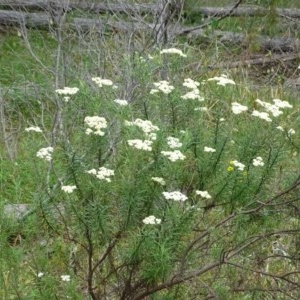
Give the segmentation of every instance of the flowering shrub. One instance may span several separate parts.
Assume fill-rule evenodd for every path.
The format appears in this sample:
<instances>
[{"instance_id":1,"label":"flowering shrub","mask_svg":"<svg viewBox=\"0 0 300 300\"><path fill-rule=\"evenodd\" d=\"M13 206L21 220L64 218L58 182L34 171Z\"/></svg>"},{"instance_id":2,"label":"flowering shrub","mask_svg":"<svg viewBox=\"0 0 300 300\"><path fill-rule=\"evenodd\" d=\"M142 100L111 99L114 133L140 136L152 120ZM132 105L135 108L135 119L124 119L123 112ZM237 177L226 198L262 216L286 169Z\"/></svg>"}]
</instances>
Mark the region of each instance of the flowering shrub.
<instances>
[{"instance_id":1,"label":"flowering shrub","mask_svg":"<svg viewBox=\"0 0 300 300\"><path fill-rule=\"evenodd\" d=\"M59 111L48 135L46 125L35 120L44 130L37 126L24 128L28 141L33 135L38 145L48 143L49 147L39 149L35 144L28 150L35 165L32 174L39 173L39 181L34 192L33 211L29 215L34 233L24 245L27 262L19 265L32 280L28 282L39 294L40 299L87 298L96 299L145 299L155 294L162 299L194 299L185 283L193 280L205 290L203 299L211 297L211 290L221 299L220 286L242 290L243 296L257 284L261 290L270 284L263 276L283 279L283 275L275 276L276 272L290 268L290 274L297 273L297 249L291 246L293 236L298 230L291 215L299 200L293 193L300 181L292 182L294 173L286 175L283 169L287 166L295 168L293 158L298 159L297 121L294 114L299 108L297 103L291 104L285 100L262 101L236 91L242 86L229 75L211 77L207 73L193 80L178 72L176 65L159 65L161 54L167 62L170 55L177 60L188 60L189 56L179 49L168 48L138 62L143 65L137 86L139 96L132 100L121 84L114 85L120 78L107 79L92 76L90 86L81 83L80 87L58 89ZM272 241L283 233L290 234L283 242L291 247L288 251L278 252L279 243ZM236 285L240 278L239 269L243 270L244 281L241 287ZM277 228L277 222L281 217L289 221ZM154 77L150 71L155 69L165 71ZM38 299L28 291L24 299ZM294 277L291 284L299 285L299 278ZM252 272L259 274L258 284ZM77 94L72 101L65 98ZM274 259L280 253L281 261ZM142 81L144 76L152 81ZM204 106L198 107L200 101Z\"/></svg>"}]
</instances>

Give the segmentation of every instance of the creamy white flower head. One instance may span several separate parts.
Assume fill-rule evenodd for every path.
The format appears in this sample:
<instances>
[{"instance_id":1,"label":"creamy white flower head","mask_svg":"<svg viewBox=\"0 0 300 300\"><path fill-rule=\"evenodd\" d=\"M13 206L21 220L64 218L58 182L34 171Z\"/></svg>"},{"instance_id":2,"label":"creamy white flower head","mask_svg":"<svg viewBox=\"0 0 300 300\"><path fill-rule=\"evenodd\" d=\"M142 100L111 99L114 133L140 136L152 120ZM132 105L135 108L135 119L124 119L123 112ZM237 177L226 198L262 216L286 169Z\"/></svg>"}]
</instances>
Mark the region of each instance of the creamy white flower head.
<instances>
[{"instance_id":1,"label":"creamy white flower head","mask_svg":"<svg viewBox=\"0 0 300 300\"><path fill-rule=\"evenodd\" d=\"M181 51L181 50L174 48L170 48L168 49L164 49L160 51L160 54L177 54L182 57L186 57L188 56Z\"/></svg>"},{"instance_id":2,"label":"creamy white flower head","mask_svg":"<svg viewBox=\"0 0 300 300\"><path fill-rule=\"evenodd\" d=\"M206 107L198 107L193 110L198 111L204 111L202 112L208 111L208 108Z\"/></svg>"},{"instance_id":3,"label":"creamy white flower head","mask_svg":"<svg viewBox=\"0 0 300 300\"><path fill-rule=\"evenodd\" d=\"M284 113L280 110L279 111L279 107L275 105L271 105L267 110L275 117L277 117L281 115L282 114Z\"/></svg>"},{"instance_id":4,"label":"creamy white flower head","mask_svg":"<svg viewBox=\"0 0 300 300\"><path fill-rule=\"evenodd\" d=\"M284 101L279 99L273 99L274 104L278 107L281 108L293 108L293 104L292 106L288 101Z\"/></svg>"},{"instance_id":5,"label":"creamy white flower head","mask_svg":"<svg viewBox=\"0 0 300 300\"><path fill-rule=\"evenodd\" d=\"M150 94L154 94L159 93L159 90L157 89L151 89L150 92Z\"/></svg>"},{"instance_id":6,"label":"creamy white flower head","mask_svg":"<svg viewBox=\"0 0 300 300\"><path fill-rule=\"evenodd\" d=\"M175 149L173 148L178 148L182 147L182 144L178 138L173 137L169 136L168 138L167 136L167 142L170 148Z\"/></svg>"},{"instance_id":7,"label":"creamy white flower head","mask_svg":"<svg viewBox=\"0 0 300 300\"><path fill-rule=\"evenodd\" d=\"M259 99L256 99L255 102L262 106L262 107L267 108L271 105L270 103L263 101Z\"/></svg>"},{"instance_id":8,"label":"creamy white flower head","mask_svg":"<svg viewBox=\"0 0 300 300\"><path fill-rule=\"evenodd\" d=\"M117 99L113 100L113 101L121 106L127 106L128 105L128 101L126 100L118 99Z\"/></svg>"},{"instance_id":9,"label":"creamy white flower head","mask_svg":"<svg viewBox=\"0 0 300 300\"><path fill-rule=\"evenodd\" d=\"M88 116L86 117L85 117L84 121L87 125L89 127L86 131L86 134L89 135L91 134L103 136L106 133L101 130L107 128L107 122L105 118L104 117L94 116Z\"/></svg>"},{"instance_id":10,"label":"creamy white flower head","mask_svg":"<svg viewBox=\"0 0 300 300\"><path fill-rule=\"evenodd\" d=\"M25 129L26 133L27 132L33 131L39 133L40 133L43 131L39 128L41 127L36 126L32 126Z\"/></svg>"},{"instance_id":11,"label":"creamy white flower head","mask_svg":"<svg viewBox=\"0 0 300 300\"><path fill-rule=\"evenodd\" d=\"M196 190L196 195L200 195L202 198L211 199L212 198L210 194L206 191L204 191Z\"/></svg>"},{"instance_id":12,"label":"creamy white flower head","mask_svg":"<svg viewBox=\"0 0 300 300\"><path fill-rule=\"evenodd\" d=\"M262 157L258 156L259 157L254 158L252 162L253 166L264 166L264 163Z\"/></svg>"},{"instance_id":13,"label":"creamy white flower head","mask_svg":"<svg viewBox=\"0 0 300 300\"><path fill-rule=\"evenodd\" d=\"M239 114L248 110L248 107L240 104L237 102L233 102L232 105L232 112L235 114Z\"/></svg>"},{"instance_id":14,"label":"creamy white flower head","mask_svg":"<svg viewBox=\"0 0 300 300\"><path fill-rule=\"evenodd\" d=\"M69 282L71 280L70 275L61 275L60 277L62 281Z\"/></svg>"},{"instance_id":15,"label":"creamy white flower head","mask_svg":"<svg viewBox=\"0 0 300 300\"><path fill-rule=\"evenodd\" d=\"M109 169L104 167L100 167L98 170L92 169L88 171L86 171L87 173L92 175L101 180L104 180L108 182L111 182L111 176L114 176L114 170Z\"/></svg>"},{"instance_id":16,"label":"creamy white flower head","mask_svg":"<svg viewBox=\"0 0 300 300\"><path fill-rule=\"evenodd\" d=\"M41 158L47 161L51 161L52 159L53 147L44 147L46 148L42 148L37 152L36 156L39 158Z\"/></svg>"},{"instance_id":17,"label":"creamy white flower head","mask_svg":"<svg viewBox=\"0 0 300 300\"><path fill-rule=\"evenodd\" d=\"M64 102L68 103L70 99L70 97L68 96L64 96L63 98Z\"/></svg>"},{"instance_id":18,"label":"creamy white flower head","mask_svg":"<svg viewBox=\"0 0 300 300\"><path fill-rule=\"evenodd\" d=\"M103 86L113 86L113 82L112 81L108 79L104 79L100 77L93 77L92 80L93 81L101 88Z\"/></svg>"},{"instance_id":19,"label":"creamy white flower head","mask_svg":"<svg viewBox=\"0 0 300 300\"><path fill-rule=\"evenodd\" d=\"M287 133L289 137L295 134L296 133L294 129L290 128L292 129L289 129Z\"/></svg>"},{"instance_id":20,"label":"creamy white flower head","mask_svg":"<svg viewBox=\"0 0 300 300\"><path fill-rule=\"evenodd\" d=\"M191 91L186 93L186 94L180 97L185 100L191 99L189 100L197 100L201 102L205 100L204 99L201 95L200 97L200 91L198 89L194 89Z\"/></svg>"},{"instance_id":21,"label":"creamy white flower head","mask_svg":"<svg viewBox=\"0 0 300 300\"><path fill-rule=\"evenodd\" d=\"M154 217L156 216L151 215L143 219L143 223L149 225L154 225L159 224L161 223L161 219Z\"/></svg>"},{"instance_id":22,"label":"creamy white flower head","mask_svg":"<svg viewBox=\"0 0 300 300\"><path fill-rule=\"evenodd\" d=\"M223 74L219 77L215 77L207 79L207 81L216 81L217 83L217 85L226 86L228 84L236 85L235 84L234 80L228 79L226 75Z\"/></svg>"},{"instance_id":23,"label":"creamy white flower head","mask_svg":"<svg viewBox=\"0 0 300 300\"><path fill-rule=\"evenodd\" d=\"M162 186L166 185L166 184L165 180L161 177L152 177L151 180L152 180L162 185Z\"/></svg>"},{"instance_id":24,"label":"creamy white flower head","mask_svg":"<svg viewBox=\"0 0 300 300\"><path fill-rule=\"evenodd\" d=\"M151 95L152 94L156 92L156 90L158 90L164 93L164 94L168 94L172 92L174 90L174 86L170 85L168 81L163 80L158 82L153 83L156 88L156 89L150 91Z\"/></svg>"},{"instance_id":25,"label":"creamy white flower head","mask_svg":"<svg viewBox=\"0 0 300 300\"><path fill-rule=\"evenodd\" d=\"M163 192L162 194L164 195L165 199L169 200L180 201L184 202L185 201L189 198L188 197L179 191L175 191L171 192Z\"/></svg>"},{"instance_id":26,"label":"creamy white flower head","mask_svg":"<svg viewBox=\"0 0 300 300\"><path fill-rule=\"evenodd\" d=\"M279 110L279 106L275 104L271 104L267 102L262 101L259 99L257 99L254 101L263 107L275 117L277 117L282 114L283 114L283 112ZM281 101L280 99L279 101ZM278 103L279 105L279 102Z\"/></svg>"},{"instance_id":27,"label":"creamy white flower head","mask_svg":"<svg viewBox=\"0 0 300 300\"><path fill-rule=\"evenodd\" d=\"M147 139L154 141L157 139L157 134L155 132L151 132L146 134Z\"/></svg>"},{"instance_id":28,"label":"creamy white flower head","mask_svg":"<svg viewBox=\"0 0 300 300\"><path fill-rule=\"evenodd\" d=\"M187 157L186 156L182 154L180 150L176 150L172 151L161 151L161 154L167 157L170 161L174 162L178 160L183 160Z\"/></svg>"},{"instance_id":29,"label":"creamy white flower head","mask_svg":"<svg viewBox=\"0 0 300 300\"><path fill-rule=\"evenodd\" d=\"M77 189L77 187L73 185L74 186L67 185L65 186L61 186L61 190L65 192L66 193L70 194L71 193L76 189Z\"/></svg>"},{"instance_id":30,"label":"creamy white flower head","mask_svg":"<svg viewBox=\"0 0 300 300\"><path fill-rule=\"evenodd\" d=\"M153 142L152 140L143 140L145 141L138 139L132 139L134 140L129 140L127 141L128 145L137 149L142 150L148 151L152 151L152 147L151 146Z\"/></svg>"},{"instance_id":31,"label":"creamy white flower head","mask_svg":"<svg viewBox=\"0 0 300 300\"><path fill-rule=\"evenodd\" d=\"M44 273L43 272L39 272L37 275L38 278L40 278L44 276Z\"/></svg>"},{"instance_id":32,"label":"creamy white flower head","mask_svg":"<svg viewBox=\"0 0 300 300\"><path fill-rule=\"evenodd\" d=\"M259 117L259 118L264 120L268 122L272 122L272 120L267 112L260 112L256 110L253 110L252 114L250 115L254 116Z\"/></svg>"},{"instance_id":33,"label":"creamy white flower head","mask_svg":"<svg viewBox=\"0 0 300 300\"><path fill-rule=\"evenodd\" d=\"M54 91L58 94L63 95L73 95L75 94L80 90L76 87L65 87L62 89L57 89Z\"/></svg>"},{"instance_id":34,"label":"creamy white flower head","mask_svg":"<svg viewBox=\"0 0 300 300\"><path fill-rule=\"evenodd\" d=\"M194 79L188 78L186 79L184 79L183 87L184 86L188 88L195 89L197 89L200 84L199 82L192 80Z\"/></svg>"},{"instance_id":35,"label":"creamy white flower head","mask_svg":"<svg viewBox=\"0 0 300 300\"><path fill-rule=\"evenodd\" d=\"M212 152L210 153L216 152L216 149L209 147L205 146L204 148L204 152Z\"/></svg>"},{"instance_id":36,"label":"creamy white flower head","mask_svg":"<svg viewBox=\"0 0 300 300\"><path fill-rule=\"evenodd\" d=\"M241 163L236 160L232 160L231 162L230 160L230 164L234 165L239 171L244 171L245 165Z\"/></svg>"},{"instance_id":37,"label":"creamy white flower head","mask_svg":"<svg viewBox=\"0 0 300 300\"><path fill-rule=\"evenodd\" d=\"M154 131L159 131L159 130L158 126L151 124L153 123L149 120L143 120L139 118L132 122L128 121L125 121L125 125L128 126L137 126L142 129L142 131L146 134L148 134Z\"/></svg>"},{"instance_id":38,"label":"creamy white flower head","mask_svg":"<svg viewBox=\"0 0 300 300\"><path fill-rule=\"evenodd\" d=\"M92 169L88 171L85 171L89 174L93 175L97 175L97 170L96 169Z\"/></svg>"},{"instance_id":39,"label":"creamy white flower head","mask_svg":"<svg viewBox=\"0 0 300 300\"><path fill-rule=\"evenodd\" d=\"M281 131L284 131L284 128L281 126L278 126L275 128Z\"/></svg>"}]
</instances>

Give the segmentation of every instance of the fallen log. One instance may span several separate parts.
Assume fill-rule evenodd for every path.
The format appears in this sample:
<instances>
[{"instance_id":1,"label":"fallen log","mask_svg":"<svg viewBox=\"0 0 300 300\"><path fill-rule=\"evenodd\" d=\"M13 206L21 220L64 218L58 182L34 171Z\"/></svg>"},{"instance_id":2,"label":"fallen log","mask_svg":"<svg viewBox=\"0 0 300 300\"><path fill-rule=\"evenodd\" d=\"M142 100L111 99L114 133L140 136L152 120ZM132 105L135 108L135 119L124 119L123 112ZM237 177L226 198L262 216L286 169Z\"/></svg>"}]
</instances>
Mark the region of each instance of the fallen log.
<instances>
[{"instance_id":1,"label":"fallen log","mask_svg":"<svg viewBox=\"0 0 300 300\"><path fill-rule=\"evenodd\" d=\"M0 8L6 8L14 10L37 11L44 11L49 9L49 7L59 9L63 8L67 11L76 10L80 10L98 13L115 13L138 14L152 13L153 14L157 13L157 4L141 4L119 3L98 3L97 1L71 0L73 1L65 0L2 0L0 4ZM236 17L246 16L249 17L256 17L263 16L270 13L270 9L256 6L239 6L232 10L232 7L200 7L192 11L193 14L198 13L207 17L221 17L229 15ZM276 8L272 13L276 12L277 15L283 17L296 18L300 18L300 9L292 8Z\"/></svg>"},{"instance_id":2,"label":"fallen log","mask_svg":"<svg viewBox=\"0 0 300 300\"><path fill-rule=\"evenodd\" d=\"M42 13L28 13L15 11L1 10L0 11L0 25L9 26L20 27L24 26L30 28L45 29L49 28L49 26L51 23L51 18L48 14Z\"/></svg>"},{"instance_id":3,"label":"fallen log","mask_svg":"<svg viewBox=\"0 0 300 300\"><path fill-rule=\"evenodd\" d=\"M261 65L267 65L272 63L281 62L285 62L293 60L300 59L300 53L291 53L287 54L276 54L269 56L262 56L257 58L247 59L237 61L220 63L213 64L209 66L212 69L224 69L242 67L246 66ZM200 63L196 63L194 64L199 64L200 67Z\"/></svg>"},{"instance_id":4,"label":"fallen log","mask_svg":"<svg viewBox=\"0 0 300 300\"><path fill-rule=\"evenodd\" d=\"M285 37L275 37L261 36L253 37L250 42L246 34L240 33L230 32L217 30L213 31L208 35L207 30L201 29L194 30L194 28L186 27L181 29L178 33L178 35L184 35L188 34L189 38L194 38L213 39L217 39L219 42L224 43L239 45L246 47L251 43L255 43L261 50L269 50L277 52L300 52L300 39L296 39Z\"/></svg>"},{"instance_id":5,"label":"fallen log","mask_svg":"<svg viewBox=\"0 0 300 300\"><path fill-rule=\"evenodd\" d=\"M270 9L254 6L240 6L233 10L229 7L201 7L196 9L193 13L198 13L208 17L221 17L229 15L231 16L238 17L244 16L245 17L257 17L264 16L270 13ZM290 8L291 9L283 8L278 8L271 12L275 13L279 16L283 17L296 18L300 18L300 9Z\"/></svg>"},{"instance_id":6,"label":"fallen log","mask_svg":"<svg viewBox=\"0 0 300 300\"><path fill-rule=\"evenodd\" d=\"M102 20L97 20L82 18L74 18L72 23L69 24L69 28L73 29L80 32L89 32L87 31L101 32L108 29L108 30L112 30L114 32L132 32L137 31L148 30L154 27L154 25L147 25L137 22L114 21L107 21L103 22Z\"/></svg>"},{"instance_id":7,"label":"fallen log","mask_svg":"<svg viewBox=\"0 0 300 300\"><path fill-rule=\"evenodd\" d=\"M124 13L132 15L137 14L156 13L156 4L140 4L118 3L102 3L80 0L75 0L71 1L65 0L1 0L0 7L14 10L33 11L47 11L49 8L54 9L64 9L65 11L80 10L92 12L97 13Z\"/></svg>"},{"instance_id":8,"label":"fallen log","mask_svg":"<svg viewBox=\"0 0 300 300\"><path fill-rule=\"evenodd\" d=\"M100 19L96 20L94 19L78 18L74 18L73 21L63 24L68 28L75 29L81 31L96 31L101 32L106 29L112 29L115 31L132 31L133 29L140 30L145 30L150 28L155 25L148 25L137 22L115 21L110 21L105 20L105 22ZM0 25L7 26L21 27L24 26L28 28L40 29L45 30L49 29L53 22L52 18L48 14L44 13L35 13L12 11L4 10L0 10Z\"/></svg>"},{"instance_id":9,"label":"fallen log","mask_svg":"<svg viewBox=\"0 0 300 300\"><path fill-rule=\"evenodd\" d=\"M175 35L186 35L190 38L201 38L210 40L215 39L222 43L240 45L246 47L251 43L255 43L260 49L278 52L300 52L300 40L286 37L276 37L272 38L265 36L258 36L250 41L246 35L242 33L227 32L218 30L212 31L208 36L207 30L201 29L196 30L192 27L184 27L172 33ZM73 21L63 24L67 28L83 31L95 31L102 32L107 29L111 29L116 32L132 32L132 30L145 30L152 31L156 24L146 24L138 22L106 21L82 18L74 18ZM48 30L52 23L52 19L48 14L42 13L30 13L4 10L0 10L0 25L21 27L19 26L25 26L29 28L44 29ZM169 28L173 28L171 24Z\"/></svg>"}]
</instances>

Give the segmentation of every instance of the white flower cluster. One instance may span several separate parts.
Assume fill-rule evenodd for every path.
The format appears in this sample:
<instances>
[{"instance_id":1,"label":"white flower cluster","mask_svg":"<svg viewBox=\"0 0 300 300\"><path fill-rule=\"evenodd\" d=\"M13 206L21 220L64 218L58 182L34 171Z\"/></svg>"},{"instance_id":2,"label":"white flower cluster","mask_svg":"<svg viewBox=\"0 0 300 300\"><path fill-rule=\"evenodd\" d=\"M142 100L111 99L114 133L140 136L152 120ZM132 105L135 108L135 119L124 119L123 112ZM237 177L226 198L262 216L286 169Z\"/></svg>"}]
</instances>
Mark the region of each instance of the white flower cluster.
<instances>
[{"instance_id":1,"label":"white flower cluster","mask_svg":"<svg viewBox=\"0 0 300 300\"><path fill-rule=\"evenodd\" d=\"M179 191L175 191L171 192L163 192L163 194L165 198L165 199L169 200L180 201L178 202L182 201L183 202L187 200L188 198L188 197Z\"/></svg>"},{"instance_id":2,"label":"white flower cluster","mask_svg":"<svg viewBox=\"0 0 300 300\"><path fill-rule=\"evenodd\" d=\"M161 223L161 219L154 217L156 216L151 215L143 219L143 223L149 225L154 225L159 224Z\"/></svg>"},{"instance_id":3,"label":"white flower cluster","mask_svg":"<svg viewBox=\"0 0 300 300\"><path fill-rule=\"evenodd\" d=\"M193 100L204 101L204 98L200 96L200 92L198 88L199 84L200 83L189 78L185 79L184 80L183 86L184 86L188 88L193 89L184 95L180 97L185 100L189 99Z\"/></svg>"},{"instance_id":4,"label":"white flower cluster","mask_svg":"<svg viewBox=\"0 0 300 300\"><path fill-rule=\"evenodd\" d=\"M60 276L62 281L69 282L71 280L70 275L62 275Z\"/></svg>"},{"instance_id":5,"label":"white flower cluster","mask_svg":"<svg viewBox=\"0 0 300 300\"><path fill-rule=\"evenodd\" d=\"M151 180L152 180L162 185L162 186L166 185L166 184L165 180L161 177L152 177Z\"/></svg>"},{"instance_id":6,"label":"white flower cluster","mask_svg":"<svg viewBox=\"0 0 300 300\"><path fill-rule=\"evenodd\" d=\"M253 111L251 115L259 118L264 120L268 122L272 122L272 119L270 118L269 113L265 112L260 112L256 110L253 110Z\"/></svg>"},{"instance_id":7,"label":"white flower cluster","mask_svg":"<svg viewBox=\"0 0 300 300\"><path fill-rule=\"evenodd\" d=\"M252 115L260 118L269 122L271 122L272 121L269 115L269 113L271 113L273 117L277 117L284 113L283 112L280 108L293 108L293 107L289 102L280 100L281 99L273 99L274 104L269 103L261 100L260 99L256 99L255 102L264 108L265 108L266 112L260 112L256 110L253 111Z\"/></svg>"},{"instance_id":8,"label":"white flower cluster","mask_svg":"<svg viewBox=\"0 0 300 300\"><path fill-rule=\"evenodd\" d=\"M198 107L193 110L198 111L202 111L205 112L203 111L208 111L208 108L206 107Z\"/></svg>"},{"instance_id":9,"label":"white flower cluster","mask_svg":"<svg viewBox=\"0 0 300 300\"><path fill-rule=\"evenodd\" d=\"M276 104L271 104L267 102L261 101L260 99L256 99L255 102L257 103L267 110L267 112L270 112L274 117L278 117L279 115L283 114L283 113Z\"/></svg>"},{"instance_id":10,"label":"white flower cluster","mask_svg":"<svg viewBox=\"0 0 300 300\"><path fill-rule=\"evenodd\" d=\"M104 180L108 182L111 182L111 176L114 176L114 170L109 169L104 167L100 167L98 170L94 169L92 169L88 171L85 171L89 174L93 175L97 178L101 180Z\"/></svg>"},{"instance_id":11,"label":"white flower cluster","mask_svg":"<svg viewBox=\"0 0 300 300\"><path fill-rule=\"evenodd\" d=\"M200 195L202 198L211 199L212 198L210 194L206 191L204 191L196 190L196 195Z\"/></svg>"},{"instance_id":12,"label":"white flower cluster","mask_svg":"<svg viewBox=\"0 0 300 300\"><path fill-rule=\"evenodd\" d=\"M194 90L187 92L185 95L181 96L182 99L187 100L189 99L192 100L204 101L204 98L200 96L200 92L199 89L194 89Z\"/></svg>"},{"instance_id":13,"label":"white flower cluster","mask_svg":"<svg viewBox=\"0 0 300 300\"><path fill-rule=\"evenodd\" d=\"M168 49L164 49L160 51L160 54L177 54L182 57L186 57L188 56L181 51L181 50L174 48L170 48Z\"/></svg>"},{"instance_id":14,"label":"white flower cluster","mask_svg":"<svg viewBox=\"0 0 300 300\"><path fill-rule=\"evenodd\" d=\"M169 146L171 149L178 148L182 147L182 144L178 138L173 137L169 136L168 138L167 136L167 142Z\"/></svg>"},{"instance_id":15,"label":"white flower cluster","mask_svg":"<svg viewBox=\"0 0 300 300\"><path fill-rule=\"evenodd\" d=\"M127 106L128 105L128 101L126 100L118 99L117 99L113 100L113 101L121 106Z\"/></svg>"},{"instance_id":16,"label":"white flower cluster","mask_svg":"<svg viewBox=\"0 0 300 300\"><path fill-rule=\"evenodd\" d=\"M137 149L142 150L148 151L152 151L152 147L151 146L153 142L154 141L148 140L132 139L134 140L129 140L127 141L128 145Z\"/></svg>"},{"instance_id":17,"label":"white flower cluster","mask_svg":"<svg viewBox=\"0 0 300 300\"><path fill-rule=\"evenodd\" d=\"M112 84L114 83L109 79L104 79L100 77L93 77L92 80L94 82L101 88L103 86L111 86L115 89L118 87Z\"/></svg>"},{"instance_id":18,"label":"white flower cluster","mask_svg":"<svg viewBox=\"0 0 300 300\"><path fill-rule=\"evenodd\" d=\"M248 110L248 107L240 104L237 102L233 102L232 105L232 112L235 114L239 114L243 112Z\"/></svg>"},{"instance_id":19,"label":"white flower cluster","mask_svg":"<svg viewBox=\"0 0 300 300\"><path fill-rule=\"evenodd\" d=\"M207 81L216 81L217 83L217 85L226 86L228 84L236 85L235 84L234 80L228 79L227 75L221 74L221 76L219 77L215 77L207 79Z\"/></svg>"},{"instance_id":20,"label":"white flower cluster","mask_svg":"<svg viewBox=\"0 0 300 300\"><path fill-rule=\"evenodd\" d=\"M278 107L281 108L293 108L293 107L289 102L278 99L273 99L274 104Z\"/></svg>"},{"instance_id":21,"label":"white flower cluster","mask_svg":"<svg viewBox=\"0 0 300 300\"><path fill-rule=\"evenodd\" d=\"M204 148L204 152L210 152L211 153L216 152L216 149L209 147L205 146Z\"/></svg>"},{"instance_id":22,"label":"white flower cluster","mask_svg":"<svg viewBox=\"0 0 300 300\"><path fill-rule=\"evenodd\" d=\"M244 171L245 165L241 163L236 160L232 160L231 162L230 160L230 164L236 167L238 167L236 168L240 171Z\"/></svg>"},{"instance_id":23,"label":"white flower cluster","mask_svg":"<svg viewBox=\"0 0 300 300\"><path fill-rule=\"evenodd\" d=\"M36 156L43 159L47 161L51 161L52 157L53 149L54 151L53 147L44 147L46 148L42 148L37 152Z\"/></svg>"},{"instance_id":24,"label":"white flower cluster","mask_svg":"<svg viewBox=\"0 0 300 300\"><path fill-rule=\"evenodd\" d=\"M281 131L284 131L284 128L281 126L278 126L275 128Z\"/></svg>"},{"instance_id":25,"label":"white flower cluster","mask_svg":"<svg viewBox=\"0 0 300 300\"><path fill-rule=\"evenodd\" d=\"M184 160L186 158L185 154L184 156L180 150L175 150L173 151L161 151L161 154L167 157L170 161L174 162L178 160Z\"/></svg>"},{"instance_id":26,"label":"white flower cluster","mask_svg":"<svg viewBox=\"0 0 300 300\"><path fill-rule=\"evenodd\" d=\"M149 120L143 120L139 118L132 122L128 121L125 121L125 125L130 126L137 126L142 129L142 131L146 134L147 134L154 131L158 131L160 129L157 126L153 125L151 121Z\"/></svg>"},{"instance_id":27,"label":"white flower cluster","mask_svg":"<svg viewBox=\"0 0 300 300\"><path fill-rule=\"evenodd\" d=\"M289 137L290 137L296 133L294 129L290 128L292 129L289 129L287 133Z\"/></svg>"},{"instance_id":28,"label":"white flower cluster","mask_svg":"<svg viewBox=\"0 0 300 300\"><path fill-rule=\"evenodd\" d=\"M184 86L191 89L197 89L200 84L199 82L192 80L194 79L188 78L186 79L184 79L184 81L183 86Z\"/></svg>"},{"instance_id":29,"label":"white flower cluster","mask_svg":"<svg viewBox=\"0 0 300 300\"><path fill-rule=\"evenodd\" d=\"M159 92L160 91L164 93L165 94L169 94L174 90L174 86L170 85L168 81L162 80L163 81L155 82L154 85L157 88L155 89L151 89L150 94L154 94Z\"/></svg>"},{"instance_id":30,"label":"white flower cluster","mask_svg":"<svg viewBox=\"0 0 300 300\"><path fill-rule=\"evenodd\" d=\"M77 187L73 185L74 186L67 185L65 186L61 186L61 190L65 192L66 193L70 194L71 193L76 189L77 189Z\"/></svg>"},{"instance_id":31,"label":"white flower cluster","mask_svg":"<svg viewBox=\"0 0 300 300\"><path fill-rule=\"evenodd\" d=\"M254 158L252 162L253 164L253 166L264 166L264 163L262 157L258 156L259 157Z\"/></svg>"},{"instance_id":32,"label":"white flower cluster","mask_svg":"<svg viewBox=\"0 0 300 300\"><path fill-rule=\"evenodd\" d=\"M25 129L26 133L27 132L33 131L39 133L40 133L43 131L39 128L41 127L36 126L32 126Z\"/></svg>"},{"instance_id":33,"label":"white flower cluster","mask_svg":"<svg viewBox=\"0 0 300 300\"><path fill-rule=\"evenodd\" d=\"M75 94L80 90L76 87L65 87L62 89L57 89L54 91L58 94L63 95L73 95Z\"/></svg>"},{"instance_id":34,"label":"white flower cluster","mask_svg":"<svg viewBox=\"0 0 300 300\"><path fill-rule=\"evenodd\" d=\"M156 133L153 131L159 131L159 129L157 126L153 125L151 121L147 120L143 120L139 118L132 122L130 121L125 121L125 125L128 126L136 126L140 128L149 140L156 140Z\"/></svg>"},{"instance_id":35,"label":"white flower cluster","mask_svg":"<svg viewBox=\"0 0 300 300\"><path fill-rule=\"evenodd\" d=\"M104 132L101 130L107 128L107 122L105 118L104 117L94 116L88 116L86 117L85 117L84 121L87 125L89 128L86 129L86 134L88 135L92 134L97 135L104 136L105 132Z\"/></svg>"}]
</instances>

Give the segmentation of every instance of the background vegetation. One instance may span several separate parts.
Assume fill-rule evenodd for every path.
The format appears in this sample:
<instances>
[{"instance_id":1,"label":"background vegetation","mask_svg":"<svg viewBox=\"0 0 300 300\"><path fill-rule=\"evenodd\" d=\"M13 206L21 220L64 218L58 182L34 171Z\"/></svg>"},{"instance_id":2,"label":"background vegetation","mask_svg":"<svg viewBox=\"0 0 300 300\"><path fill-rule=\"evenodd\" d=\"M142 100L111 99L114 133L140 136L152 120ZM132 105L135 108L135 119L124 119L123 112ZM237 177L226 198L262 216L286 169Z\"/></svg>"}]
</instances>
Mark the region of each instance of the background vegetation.
<instances>
[{"instance_id":1,"label":"background vegetation","mask_svg":"<svg viewBox=\"0 0 300 300\"><path fill-rule=\"evenodd\" d=\"M212 18L205 28L208 38L193 38L190 34L172 38L165 44L156 44L154 31L117 31L107 24L103 31L81 31L65 26L64 20L71 20L76 17L99 18L108 24L112 21L136 21L153 22L153 15L136 16L105 13L99 16L87 11L66 12L46 30L2 27L0 39L0 111L1 117L0 172L0 299L299 299L299 241L299 106L297 85L285 85L289 80L299 77L299 60L274 60L267 64L247 65L232 68L230 63L260 57L272 57L274 53L261 48L255 37L262 35L299 38L299 22L275 15L276 7L300 7L298 1L260 1L242 3L268 8L270 13L259 17L242 17ZM198 6L211 5L210 1L186 1L179 21L186 26L199 26L208 20L195 12ZM241 32L248 38L244 45L235 45L224 43L211 34L217 30ZM89 125L84 121L92 115L107 119L103 136L85 133ZM287 101L291 107L279 108L282 114L276 117L256 99L274 105L273 98ZM86 171L103 167L114 170L109 181L97 178ZM152 151L137 149L127 142L134 139L151 140ZM175 88L169 94L161 90L150 93L162 79ZM37 157L39 149L52 146L54 150L50 161ZM184 156L182 160L171 161L162 152L178 149ZM164 192L179 192L188 198L184 201L167 200ZM68 102L57 90L65 87L78 87L78 92L68 96ZM269 113L272 122L252 115L255 110ZM248 108L236 115L231 106L236 102ZM172 148L168 142L168 137L178 138L183 145ZM188 77L200 85L192 88L182 84ZM177 48L183 53L162 54L161 49ZM95 77L112 80L101 87L94 81ZM25 211L18 215L11 210L25 203ZM148 216L156 216L156 224L146 224ZM64 192L63 186L75 186L73 193ZM231 1L215 1L214 5L232 5ZM26 131L30 126L38 126L42 132ZM126 99L129 105L121 106L115 99ZM260 156L264 164L256 166L252 162ZM196 99L182 99L191 90ZM138 119L152 121L137 127ZM154 181L153 177L164 178L165 184ZM203 147L210 147L210 153Z\"/></svg>"}]
</instances>

